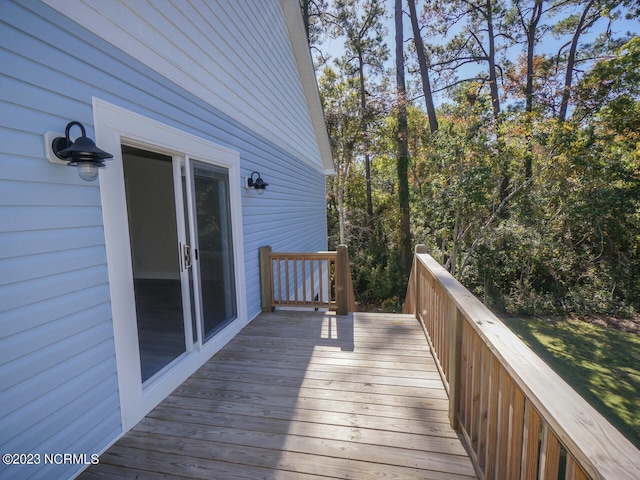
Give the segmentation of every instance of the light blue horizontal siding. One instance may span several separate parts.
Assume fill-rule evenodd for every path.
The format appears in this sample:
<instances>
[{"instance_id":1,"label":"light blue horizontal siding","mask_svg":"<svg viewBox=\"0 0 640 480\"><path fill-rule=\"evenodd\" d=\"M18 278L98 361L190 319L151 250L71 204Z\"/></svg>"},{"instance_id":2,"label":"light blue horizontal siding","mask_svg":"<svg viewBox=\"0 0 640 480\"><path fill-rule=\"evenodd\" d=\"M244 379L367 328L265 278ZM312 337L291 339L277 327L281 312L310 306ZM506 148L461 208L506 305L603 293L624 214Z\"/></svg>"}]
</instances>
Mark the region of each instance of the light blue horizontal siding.
<instances>
[{"instance_id":1,"label":"light blue horizontal siding","mask_svg":"<svg viewBox=\"0 0 640 480\"><path fill-rule=\"evenodd\" d=\"M111 335L109 321L111 313L108 303L77 312L67 317L39 326L38 335L34 336L24 335L25 330L17 334L0 339L0 362L13 372L12 376L3 381L3 387L7 389L24 381L30 377L47 370L63 361L71 359L77 353L74 349L74 344L82 342L85 351L102 342ZM0 399L5 395L12 395L16 392L5 391L0 393ZM69 331L77 332L70 336Z\"/></svg>"},{"instance_id":2,"label":"light blue horizontal siding","mask_svg":"<svg viewBox=\"0 0 640 480\"><path fill-rule=\"evenodd\" d=\"M76 343L83 343L83 349L77 349L72 357L56 364L50 365L48 369L30 377L28 382L22 382L0 392L0 396L6 416L3 425L3 434L10 438L22 432L23 428L35 425L49 416L48 410L53 405L64 406L68 400L67 391L70 387L79 393L83 393L94 381L92 377L108 378L113 372L107 362L101 362L97 360L109 360L113 355L113 350L109 342L102 342L97 346L85 341L89 335L87 331L82 331L76 337ZM24 403L24 399L29 399L28 403ZM87 380L92 383L84 384Z\"/></svg>"},{"instance_id":3,"label":"light blue horizontal siding","mask_svg":"<svg viewBox=\"0 0 640 480\"><path fill-rule=\"evenodd\" d=\"M87 437L91 431L89 427L95 428L101 425L108 430L113 428L113 415L119 416L119 409L115 407L118 403L117 393L112 390L112 385L116 380L114 373L95 370L95 376L100 382L84 395L79 396L69 402L69 407L55 416L47 416L37 415L39 422L32 422L27 415L39 407L44 411L48 410L47 406L40 403L25 406L24 415L14 415L7 418L8 426L7 435L20 431L20 435L12 439L9 444L14 452L22 452L37 451L50 453L65 452L67 446L78 442ZM91 452L99 451L104 448L104 438L110 438L105 436L101 440L101 445L88 442L86 446L76 451L83 452L85 448L97 449ZM92 380L86 375L78 377L78 382ZM78 422L87 422L86 426L78 425ZM69 428L77 428L76 432L69 432ZM82 437L77 435L77 431L83 431ZM66 431L66 436L60 435Z\"/></svg>"},{"instance_id":4,"label":"light blue horizontal siding","mask_svg":"<svg viewBox=\"0 0 640 480\"><path fill-rule=\"evenodd\" d=\"M102 213L100 207L87 207L80 205L72 207L60 207L44 204L40 206L29 205L27 206L0 206L0 222L7 231L39 230L52 229L71 228L102 225ZM72 173L77 176L77 171Z\"/></svg>"},{"instance_id":5,"label":"light blue horizontal siding","mask_svg":"<svg viewBox=\"0 0 640 480\"><path fill-rule=\"evenodd\" d=\"M53 453L63 453L67 452L92 454L101 452L104 448L104 438L116 438L120 432L119 421L120 413L119 408L115 407L118 403L118 395L113 390L112 384L117 381L114 374L102 377L96 372L96 380L100 381L95 387L70 402L68 408L55 417L48 417L33 425L10 444L14 451L22 452ZM16 478L43 479L59 478L64 479L72 477L78 470L78 466L70 465L49 465L44 468L40 466L20 466L0 467L0 478L12 479ZM93 381L92 377L82 376L79 381ZM84 432L82 436L77 435L78 430ZM50 433L57 432L56 436Z\"/></svg>"},{"instance_id":6,"label":"light blue horizontal siding","mask_svg":"<svg viewBox=\"0 0 640 480\"><path fill-rule=\"evenodd\" d=\"M101 304L109 295L109 287L104 281L105 267L101 267L89 272L79 272L78 274L56 277L52 280L74 281L80 278L87 280L87 284L74 284L74 288L66 288L64 292L56 291L50 292L44 292L37 296L33 295L28 297L31 303L18 300L15 302L19 307L2 312L1 316L3 323L2 339L28 330L37 328L56 320L88 309ZM8 302L9 296L2 296L0 300L0 304L10 306ZM10 292L17 296L20 291L17 287ZM47 285L41 282L33 288ZM29 283L21 283L20 286L25 286ZM0 292L4 291L7 287L3 287Z\"/></svg>"},{"instance_id":7,"label":"light blue horizontal siding","mask_svg":"<svg viewBox=\"0 0 640 480\"><path fill-rule=\"evenodd\" d=\"M247 305L250 319L260 311L258 247L270 244L275 251L314 251L326 249L325 177L323 173L212 107L36 0L3 1L0 11L0 233L0 376L11 379L0 384L0 451L97 453L120 433L120 417L99 183L80 181L75 169L51 164L44 159L43 133L50 130L62 133L69 120L82 121L93 138L92 96L97 97L240 152L242 175L258 170L269 185L263 196L242 188L242 198ZM237 45L245 62L277 62L284 75L298 76L290 57L278 45L272 58L266 58L250 45L230 39L229 48ZM7 469L0 465L0 478L64 478L78 471L77 467ZM219 20L243 23L241 18ZM268 28L269 17L260 28ZM251 24L243 27L251 35ZM279 7L268 10L275 16ZM282 39L273 39L280 46Z\"/></svg>"},{"instance_id":8,"label":"light blue horizontal siding","mask_svg":"<svg viewBox=\"0 0 640 480\"><path fill-rule=\"evenodd\" d=\"M2 260L3 273L0 277L0 286L9 283L13 284L41 278L45 278L63 272L76 271L95 266L104 265L106 258L104 246L82 248L25 256ZM37 264L37 270L32 267Z\"/></svg>"},{"instance_id":9,"label":"light blue horizontal siding","mask_svg":"<svg viewBox=\"0 0 640 480\"><path fill-rule=\"evenodd\" d=\"M86 268L81 270L61 273L28 281L5 285L0 290L0 304L4 311L0 311L3 330L2 334L9 329L10 325L4 325L5 321L14 313L13 309L26 307L44 300L55 299L60 296L73 293L80 299L85 295L85 291L99 285L107 285L107 272L106 265ZM111 301L106 290L107 296L101 298L101 303ZM32 269L37 270L37 266L33 265ZM1 270L4 259L0 264Z\"/></svg>"},{"instance_id":10,"label":"light blue horizontal siding","mask_svg":"<svg viewBox=\"0 0 640 480\"><path fill-rule=\"evenodd\" d=\"M78 186L69 185L59 185L48 183L37 183L30 181L21 182L13 180L0 180L0 204L4 206L41 206L44 204L51 206L68 206L77 207ZM84 206L94 206L99 207L101 203L99 189L90 187L84 192L83 197L87 202Z\"/></svg>"},{"instance_id":11,"label":"light blue horizontal siding","mask_svg":"<svg viewBox=\"0 0 640 480\"><path fill-rule=\"evenodd\" d=\"M41 230L5 232L0 233L0 259L59 251L61 247L68 249L77 249L104 245L104 229L100 226L87 226L89 227L63 228L55 230Z\"/></svg>"}]
</instances>

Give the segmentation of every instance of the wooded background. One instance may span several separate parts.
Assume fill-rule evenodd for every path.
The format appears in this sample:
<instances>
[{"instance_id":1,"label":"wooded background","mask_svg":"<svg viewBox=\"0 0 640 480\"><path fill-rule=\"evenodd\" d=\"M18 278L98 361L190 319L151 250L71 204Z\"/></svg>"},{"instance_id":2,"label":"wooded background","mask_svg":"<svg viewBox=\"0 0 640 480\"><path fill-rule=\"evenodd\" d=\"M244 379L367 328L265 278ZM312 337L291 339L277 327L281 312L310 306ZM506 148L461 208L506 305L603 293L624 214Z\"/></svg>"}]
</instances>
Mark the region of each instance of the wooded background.
<instances>
[{"instance_id":1,"label":"wooded background","mask_svg":"<svg viewBox=\"0 0 640 480\"><path fill-rule=\"evenodd\" d=\"M437 259L468 288L496 311L518 314L594 314L633 315L640 305L640 74L639 1L449 0L300 0L333 149L336 175L327 180L330 246L348 244L357 299L360 305L398 311L404 298L414 245L423 242Z\"/></svg>"}]
</instances>

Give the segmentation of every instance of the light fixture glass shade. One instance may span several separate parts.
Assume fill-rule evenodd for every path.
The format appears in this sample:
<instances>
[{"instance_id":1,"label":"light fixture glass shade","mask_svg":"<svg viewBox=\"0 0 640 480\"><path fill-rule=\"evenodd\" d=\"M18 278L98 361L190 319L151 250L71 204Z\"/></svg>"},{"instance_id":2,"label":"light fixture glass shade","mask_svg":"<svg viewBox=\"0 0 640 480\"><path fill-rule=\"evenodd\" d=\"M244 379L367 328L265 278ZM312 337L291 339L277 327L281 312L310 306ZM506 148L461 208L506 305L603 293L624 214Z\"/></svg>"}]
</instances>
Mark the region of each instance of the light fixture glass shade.
<instances>
[{"instance_id":1,"label":"light fixture glass shade","mask_svg":"<svg viewBox=\"0 0 640 480\"><path fill-rule=\"evenodd\" d=\"M64 137L55 137L51 142L51 149L56 157L67 162L69 166L77 166L79 175L83 180L90 181L94 180L98 175L98 168L105 167L104 160L114 157L113 155L98 148L92 140L86 136L86 131L84 127L80 122L72 121L66 127ZM74 141L70 139L70 130L74 125L81 129L81 136Z\"/></svg>"},{"instance_id":2,"label":"light fixture glass shade","mask_svg":"<svg viewBox=\"0 0 640 480\"><path fill-rule=\"evenodd\" d=\"M92 181L97 178L98 174L98 165L94 162L78 162L77 165L78 170L78 174L83 180L88 181Z\"/></svg>"}]
</instances>

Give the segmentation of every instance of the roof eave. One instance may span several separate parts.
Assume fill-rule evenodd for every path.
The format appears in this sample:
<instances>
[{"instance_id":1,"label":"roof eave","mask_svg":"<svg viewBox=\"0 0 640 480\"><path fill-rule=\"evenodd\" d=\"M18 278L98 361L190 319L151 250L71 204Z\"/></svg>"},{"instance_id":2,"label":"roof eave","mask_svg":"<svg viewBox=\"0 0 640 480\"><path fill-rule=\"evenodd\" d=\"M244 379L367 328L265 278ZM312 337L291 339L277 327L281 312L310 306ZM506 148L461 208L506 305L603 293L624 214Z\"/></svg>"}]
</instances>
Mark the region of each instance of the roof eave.
<instances>
[{"instance_id":1,"label":"roof eave","mask_svg":"<svg viewBox=\"0 0 640 480\"><path fill-rule=\"evenodd\" d=\"M324 115L312 58L304 28L300 6L298 0L280 0L299 72L313 125L325 175L335 174L329 138L325 122Z\"/></svg>"}]
</instances>

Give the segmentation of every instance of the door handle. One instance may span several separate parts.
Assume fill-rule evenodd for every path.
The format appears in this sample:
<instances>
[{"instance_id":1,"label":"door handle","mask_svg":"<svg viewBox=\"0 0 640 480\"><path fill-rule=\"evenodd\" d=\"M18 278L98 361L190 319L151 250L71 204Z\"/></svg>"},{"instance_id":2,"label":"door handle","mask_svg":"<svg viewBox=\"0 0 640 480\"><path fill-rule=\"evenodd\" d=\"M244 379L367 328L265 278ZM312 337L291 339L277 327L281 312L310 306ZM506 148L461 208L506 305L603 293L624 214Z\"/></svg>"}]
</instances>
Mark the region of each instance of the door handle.
<instances>
[{"instance_id":1,"label":"door handle","mask_svg":"<svg viewBox=\"0 0 640 480\"><path fill-rule=\"evenodd\" d=\"M182 247L182 253L184 269L186 270L192 267L192 263L191 246L186 244L185 243Z\"/></svg>"}]
</instances>

